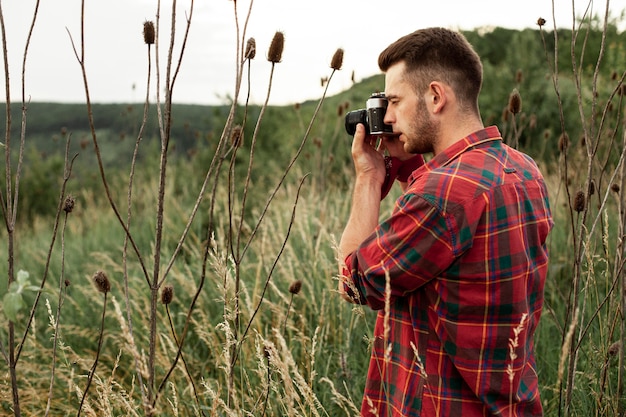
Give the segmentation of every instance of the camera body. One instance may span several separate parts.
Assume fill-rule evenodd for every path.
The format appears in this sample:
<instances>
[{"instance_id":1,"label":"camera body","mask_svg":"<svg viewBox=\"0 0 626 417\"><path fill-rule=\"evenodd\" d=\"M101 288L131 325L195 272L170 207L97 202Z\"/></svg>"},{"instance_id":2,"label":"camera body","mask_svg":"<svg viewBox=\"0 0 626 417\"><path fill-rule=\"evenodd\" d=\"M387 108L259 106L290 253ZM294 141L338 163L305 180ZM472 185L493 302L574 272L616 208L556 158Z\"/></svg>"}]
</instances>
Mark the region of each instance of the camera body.
<instances>
[{"instance_id":1,"label":"camera body","mask_svg":"<svg viewBox=\"0 0 626 417\"><path fill-rule=\"evenodd\" d=\"M345 117L345 127L348 134L352 136L355 134L357 123L363 123L366 129L366 134L381 136L390 135L393 133L392 126L384 123L384 119L388 103L384 93L373 93L366 102L366 108L348 112Z\"/></svg>"}]
</instances>

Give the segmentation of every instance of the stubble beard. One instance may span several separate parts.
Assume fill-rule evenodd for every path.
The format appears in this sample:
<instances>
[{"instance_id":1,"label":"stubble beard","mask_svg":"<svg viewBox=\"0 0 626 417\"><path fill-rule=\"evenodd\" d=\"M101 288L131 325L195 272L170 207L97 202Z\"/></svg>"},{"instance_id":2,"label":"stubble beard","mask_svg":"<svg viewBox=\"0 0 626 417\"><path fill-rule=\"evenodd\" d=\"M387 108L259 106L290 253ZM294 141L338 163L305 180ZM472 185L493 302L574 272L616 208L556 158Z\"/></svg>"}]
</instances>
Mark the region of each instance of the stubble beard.
<instances>
[{"instance_id":1,"label":"stubble beard","mask_svg":"<svg viewBox=\"0 0 626 417\"><path fill-rule=\"evenodd\" d=\"M432 153L436 142L439 136L440 128L439 123L430 118L424 101L420 99L416 113L409 126L409 131L405 136L405 151L414 154L423 154Z\"/></svg>"}]
</instances>

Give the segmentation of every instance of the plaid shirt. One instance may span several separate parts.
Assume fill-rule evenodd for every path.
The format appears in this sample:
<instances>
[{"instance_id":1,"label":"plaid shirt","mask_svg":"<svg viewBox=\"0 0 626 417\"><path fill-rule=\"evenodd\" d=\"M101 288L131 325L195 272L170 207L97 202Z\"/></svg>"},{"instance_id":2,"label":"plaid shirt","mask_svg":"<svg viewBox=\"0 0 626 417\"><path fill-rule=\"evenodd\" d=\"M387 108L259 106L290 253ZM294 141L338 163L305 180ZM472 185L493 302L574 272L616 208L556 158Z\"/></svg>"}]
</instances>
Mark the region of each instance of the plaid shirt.
<instances>
[{"instance_id":1,"label":"plaid shirt","mask_svg":"<svg viewBox=\"0 0 626 417\"><path fill-rule=\"evenodd\" d=\"M540 317L548 258L545 242L552 225L547 192L542 176L532 159L504 144L497 127L492 126L466 137L439 154L412 174L407 190L397 201L393 212L357 250L345 258L346 292L379 312L375 328L371 358L361 412L365 416L534 416L542 415L533 350L533 335Z\"/></svg>"}]
</instances>

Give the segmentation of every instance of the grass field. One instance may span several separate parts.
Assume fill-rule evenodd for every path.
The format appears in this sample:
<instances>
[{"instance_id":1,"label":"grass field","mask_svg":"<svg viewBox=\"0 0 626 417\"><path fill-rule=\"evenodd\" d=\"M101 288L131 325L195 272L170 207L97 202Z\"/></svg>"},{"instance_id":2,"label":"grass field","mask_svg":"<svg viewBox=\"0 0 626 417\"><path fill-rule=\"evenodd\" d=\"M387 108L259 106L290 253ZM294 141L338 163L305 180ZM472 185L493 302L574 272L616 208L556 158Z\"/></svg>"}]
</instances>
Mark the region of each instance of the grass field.
<instances>
[{"instance_id":1,"label":"grass field","mask_svg":"<svg viewBox=\"0 0 626 417\"><path fill-rule=\"evenodd\" d=\"M258 105L252 113L241 96L229 114L225 106L209 118L223 122L223 131L186 133L208 138L205 147L174 156L170 102L159 103L155 138L139 152L141 133L137 133L137 150L121 152L115 133L97 129L93 118L79 145L90 156L74 165L71 152L51 162L42 155L21 160L20 141L3 140L5 183L1 196L4 227L0 231L0 270L5 278L0 285L0 414L19 416L358 416L368 362L375 311L343 302L336 292L335 245L348 217L352 177L348 139L343 131L342 114L356 105L349 98L366 96L378 79L369 79L368 84L329 101L322 113L315 106L273 109ZM504 114L497 122L507 142L517 145L523 131L535 138L523 140L545 174L556 224L549 240L551 259L545 290L546 303L536 337L536 353L545 416L622 417L626 409L626 371L623 343L626 333L626 277L623 239L626 234L626 136L624 126L624 72L602 77L573 60L574 76L559 84L559 72L550 66L550 51L546 46L547 69L540 69L534 105L565 131L580 126L580 137L562 136L557 140L533 125L534 113ZM495 90L510 91L512 72L489 63L484 71L499 71ZM384 200L382 215L391 212L397 188ZM21 190L17 181L21 172L36 178ZM273 40L268 57L272 66L281 60ZM252 54L242 48L237 54L245 64ZM557 103L546 110L541 105L548 95ZM245 78L242 64L236 68L239 86ZM572 100L561 98L563 84ZM491 113L507 106L500 102ZM131 131L142 133L144 124ZM38 202L45 206L30 210Z\"/></svg>"}]
</instances>

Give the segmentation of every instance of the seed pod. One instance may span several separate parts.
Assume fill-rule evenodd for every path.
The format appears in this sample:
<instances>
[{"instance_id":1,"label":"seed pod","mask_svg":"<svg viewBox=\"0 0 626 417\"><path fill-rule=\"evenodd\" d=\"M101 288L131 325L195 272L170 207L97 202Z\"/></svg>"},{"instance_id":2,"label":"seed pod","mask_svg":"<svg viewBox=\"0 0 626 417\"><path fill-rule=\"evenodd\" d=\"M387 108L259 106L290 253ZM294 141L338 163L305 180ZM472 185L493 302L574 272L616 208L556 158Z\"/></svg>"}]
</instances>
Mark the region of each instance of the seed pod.
<instances>
[{"instance_id":1,"label":"seed pod","mask_svg":"<svg viewBox=\"0 0 626 417\"><path fill-rule=\"evenodd\" d=\"M230 137L232 146L237 148L240 147L243 141L243 130L242 126L238 125L234 126Z\"/></svg>"},{"instance_id":2,"label":"seed pod","mask_svg":"<svg viewBox=\"0 0 626 417\"><path fill-rule=\"evenodd\" d=\"M296 280L291 283L289 287L289 292L292 294L297 295L301 290L302 285L302 281L300 280Z\"/></svg>"},{"instance_id":3,"label":"seed pod","mask_svg":"<svg viewBox=\"0 0 626 417\"><path fill-rule=\"evenodd\" d=\"M584 194L582 191L578 191L575 197L574 204L574 209L575 211L580 213L580 212L584 211L586 204L586 199Z\"/></svg>"},{"instance_id":4,"label":"seed pod","mask_svg":"<svg viewBox=\"0 0 626 417\"><path fill-rule=\"evenodd\" d=\"M108 278L106 274L102 271L97 271L92 278L95 285L99 292L103 293L105 294L109 292L111 288L109 279Z\"/></svg>"},{"instance_id":5,"label":"seed pod","mask_svg":"<svg viewBox=\"0 0 626 417\"><path fill-rule=\"evenodd\" d=\"M70 213L73 211L75 204L75 200L73 196L69 195L65 198L63 209L66 213Z\"/></svg>"},{"instance_id":6,"label":"seed pod","mask_svg":"<svg viewBox=\"0 0 626 417\"><path fill-rule=\"evenodd\" d=\"M143 27L144 44L151 45L155 43L155 27L153 22L151 21L145 21Z\"/></svg>"},{"instance_id":7,"label":"seed pod","mask_svg":"<svg viewBox=\"0 0 626 417\"><path fill-rule=\"evenodd\" d=\"M510 95L509 98L508 108L509 112L515 115L516 114L520 113L522 106L522 102L521 97L517 89L514 89Z\"/></svg>"},{"instance_id":8,"label":"seed pod","mask_svg":"<svg viewBox=\"0 0 626 417\"><path fill-rule=\"evenodd\" d=\"M164 286L161 295L161 300L162 304L168 305L172 302L174 293L173 287L170 285L166 285L168 286Z\"/></svg>"},{"instance_id":9,"label":"seed pod","mask_svg":"<svg viewBox=\"0 0 626 417\"><path fill-rule=\"evenodd\" d=\"M344 53L343 49L340 48L336 50L336 51L332 58L330 67L335 70L340 70L342 66Z\"/></svg>"},{"instance_id":10,"label":"seed pod","mask_svg":"<svg viewBox=\"0 0 626 417\"><path fill-rule=\"evenodd\" d=\"M277 63L281 62L282 54L284 47L284 35L281 31L277 31L274 36L271 43L268 54L268 61L273 63Z\"/></svg>"},{"instance_id":11,"label":"seed pod","mask_svg":"<svg viewBox=\"0 0 626 417\"><path fill-rule=\"evenodd\" d=\"M256 43L255 38L249 38L247 42L247 44L245 54L245 58L249 59L250 60L254 59L254 58L256 54Z\"/></svg>"},{"instance_id":12,"label":"seed pod","mask_svg":"<svg viewBox=\"0 0 626 417\"><path fill-rule=\"evenodd\" d=\"M545 19L540 17L537 21L537 25L541 27L545 25L546 24L546 20Z\"/></svg>"}]
</instances>

